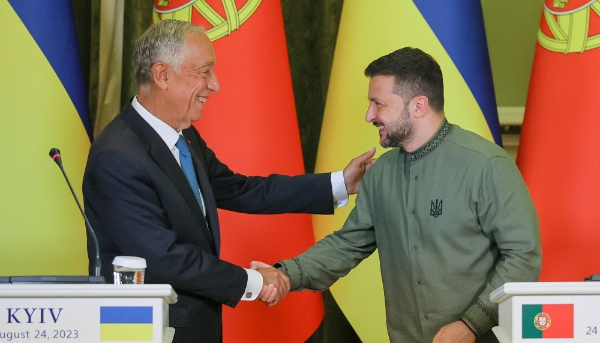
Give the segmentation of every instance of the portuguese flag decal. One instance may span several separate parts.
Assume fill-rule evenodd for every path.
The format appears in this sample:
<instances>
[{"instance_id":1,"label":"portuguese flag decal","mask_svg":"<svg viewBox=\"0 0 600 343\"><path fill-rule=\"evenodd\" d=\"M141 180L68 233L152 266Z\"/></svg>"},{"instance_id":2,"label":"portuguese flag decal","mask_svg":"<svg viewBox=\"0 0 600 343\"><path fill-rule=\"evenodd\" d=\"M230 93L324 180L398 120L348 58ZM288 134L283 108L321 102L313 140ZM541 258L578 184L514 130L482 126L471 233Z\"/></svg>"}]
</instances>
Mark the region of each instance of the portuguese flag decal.
<instances>
[{"instance_id":1,"label":"portuguese flag decal","mask_svg":"<svg viewBox=\"0 0 600 343\"><path fill-rule=\"evenodd\" d=\"M528 304L522 306L522 338L574 338L574 304Z\"/></svg>"}]
</instances>

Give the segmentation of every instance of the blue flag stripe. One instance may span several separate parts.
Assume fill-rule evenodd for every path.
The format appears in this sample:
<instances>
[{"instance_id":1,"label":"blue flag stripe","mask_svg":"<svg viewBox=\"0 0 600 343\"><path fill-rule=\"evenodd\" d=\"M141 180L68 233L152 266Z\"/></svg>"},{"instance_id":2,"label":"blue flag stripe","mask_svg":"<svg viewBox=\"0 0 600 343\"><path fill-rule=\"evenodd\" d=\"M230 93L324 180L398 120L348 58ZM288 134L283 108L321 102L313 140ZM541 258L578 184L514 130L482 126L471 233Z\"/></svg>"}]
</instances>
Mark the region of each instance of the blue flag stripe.
<instances>
[{"instance_id":1,"label":"blue flag stripe","mask_svg":"<svg viewBox=\"0 0 600 343\"><path fill-rule=\"evenodd\" d=\"M496 143L502 145L500 128L491 72L491 68L483 19L482 7L480 1L457 2L441 0L413 0L415 4L431 28L465 80L482 111Z\"/></svg>"},{"instance_id":2,"label":"blue flag stripe","mask_svg":"<svg viewBox=\"0 0 600 343\"><path fill-rule=\"evenodd\" d=\"M51 1L37 0L7 0L13 8L40 48L53 68L78 112L89 138L93 141L93 134L82 70L77 45L72 8L69 0L57 0Z\"/></svg>"},{"instance_id":3,"label":"blue flag stripe","mask_svg":"<svg viewBox=\"0 0 600 343\"><path fill-rule=\"evenodd\" d=\"M152 307L139 306L141 307L131 306L116 307L110 306L102 306L100 309L100 324L152 324Z\"/></svg>"}]
</instances>

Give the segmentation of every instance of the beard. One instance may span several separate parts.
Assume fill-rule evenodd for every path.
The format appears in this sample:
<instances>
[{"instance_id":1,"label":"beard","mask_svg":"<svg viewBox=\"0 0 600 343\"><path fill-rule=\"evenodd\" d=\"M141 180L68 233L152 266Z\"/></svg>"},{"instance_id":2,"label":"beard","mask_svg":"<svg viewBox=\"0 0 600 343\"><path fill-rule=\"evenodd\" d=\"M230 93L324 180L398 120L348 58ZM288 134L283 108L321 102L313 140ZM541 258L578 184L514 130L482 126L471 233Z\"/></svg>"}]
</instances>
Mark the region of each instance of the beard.
<instances>
[{"instance_id":1,"label":"beard","mask_svg":"<svg viewBox=\"0 0 600 343\"><path fill-rule=\"evenodd\" d=\"M410 115L407 104L404 109L401 120L400 120L394 125L393 129L388 130L388 134L385 140L380 144L384 148L395 147L399 147L410 141L414 135L415 130L413 125L410 119Z\"/></svg>"}]
</instances>

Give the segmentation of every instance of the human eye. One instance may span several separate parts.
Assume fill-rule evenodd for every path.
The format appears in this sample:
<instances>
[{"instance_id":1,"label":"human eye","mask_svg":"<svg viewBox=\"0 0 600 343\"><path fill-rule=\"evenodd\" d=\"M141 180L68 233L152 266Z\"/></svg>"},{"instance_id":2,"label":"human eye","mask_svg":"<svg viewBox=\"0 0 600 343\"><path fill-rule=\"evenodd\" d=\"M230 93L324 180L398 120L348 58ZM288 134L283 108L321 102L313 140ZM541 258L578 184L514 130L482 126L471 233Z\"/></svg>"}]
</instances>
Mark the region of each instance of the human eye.
<instances>
[{"instance_id":1,"label":"human eye","mask_svg":"<svg viewBox=\"0 0 600 343\"><path fill-rule=\"evenodd\" d=\"M196 75L197 75L204 78L205 77L209 76L211 73L211 68L210 68L207 66L199 68L198 67L195 71Z\"/></svg>"}]
</instances>

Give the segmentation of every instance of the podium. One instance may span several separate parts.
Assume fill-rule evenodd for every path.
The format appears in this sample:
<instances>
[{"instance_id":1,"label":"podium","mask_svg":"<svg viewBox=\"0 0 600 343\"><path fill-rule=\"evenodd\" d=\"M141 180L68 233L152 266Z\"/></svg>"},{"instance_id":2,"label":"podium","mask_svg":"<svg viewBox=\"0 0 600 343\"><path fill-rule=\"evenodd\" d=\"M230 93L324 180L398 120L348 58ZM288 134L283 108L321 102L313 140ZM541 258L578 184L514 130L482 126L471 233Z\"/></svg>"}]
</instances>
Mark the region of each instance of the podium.
<instances>
[{"instance_id":1,"label":"podium","mask_svg":"<svg viewBox=\"0 0 600 343\"><path fill-rule=\"evenodd\" d=\"M0 342L50 342L66 343L135 342L170 343L173 339L174 329L169 327L169 304L177 302L177 296L170 285L151 284L133 285L91 284L2 284L0 288Z\"/></svg>"},{"instance_id":2,"label":"podium","mask_svg":"<svg viewBox=\"0 0 600 343\"><path fill-rule=\"evenodd\" d=\"M490 301L499 304L499 325L492 329L500 343L533 343L541 340L555 343L570 342L600 342L600 282L509 282L498 288L490 294Z\"/></svg>"}]
</instances>

